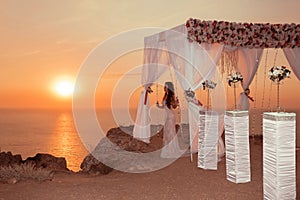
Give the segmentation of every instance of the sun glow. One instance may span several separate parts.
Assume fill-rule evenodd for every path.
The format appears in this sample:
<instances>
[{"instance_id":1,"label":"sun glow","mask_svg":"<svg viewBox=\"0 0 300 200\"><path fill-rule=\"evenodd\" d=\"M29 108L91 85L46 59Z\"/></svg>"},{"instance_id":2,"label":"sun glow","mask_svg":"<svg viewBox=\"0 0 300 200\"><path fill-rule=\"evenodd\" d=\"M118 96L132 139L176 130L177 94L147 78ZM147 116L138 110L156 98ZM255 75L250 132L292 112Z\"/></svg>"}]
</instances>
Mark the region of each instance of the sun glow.
<instances>
[{"instance_id":1,"label":"sun glow","mask_svg":"<svg viewBox=\"0 0 300 200\"><path fill-rule=\"evenodd\" d=\"M62 80L58 81L55 85L55 90L56 94L60 95L58 96L66 97L70 97L73 93L74 89L74 85L72 81L68 80Z\"/></svg>"}]
</instances>

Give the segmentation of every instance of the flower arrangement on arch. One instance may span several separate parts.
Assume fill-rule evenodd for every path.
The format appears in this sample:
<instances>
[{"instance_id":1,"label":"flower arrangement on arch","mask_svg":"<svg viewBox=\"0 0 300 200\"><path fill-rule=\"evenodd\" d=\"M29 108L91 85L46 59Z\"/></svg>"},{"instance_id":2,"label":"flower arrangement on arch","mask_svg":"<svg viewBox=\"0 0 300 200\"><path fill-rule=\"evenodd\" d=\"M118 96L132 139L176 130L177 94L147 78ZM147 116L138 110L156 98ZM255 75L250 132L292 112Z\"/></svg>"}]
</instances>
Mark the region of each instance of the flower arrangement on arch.
<instances>
[{"instance_id":1,"label":"flower arrangement on arch","mask_svg":"<svg viewBox=\"0 0 300 200\"><path fill-rule=\"evenodd\" d=\"M202 85L204 91L206 88L210 89L214 89L215 88L217 84L214 82L210 80L207 80L203 82Z\"/></svg>"},{"instance_id":2,"label":"flower arrangement on arch","mask_svg":"<svg viewBox=\"0 0 300 200\"><path fill-rule=\"evenodd\" d=\"M235 72L227 76L227 81L229 85L230 87L232 83L236 83L240 81L242 82L243 81L243 77L239 72Z\"/></svg>"},{"instance_id":3,"label":"flower arrangement on arch","mask_svg":"<svg viewBox=\"0 0 300 200\"><path fill-rule=\"evenodd\" d=\"M186 22L186 26L187 30L188 38L190 42L195 41L199 43L218 43L226 45L242 47L259 48L289 48L300 47L300 24L290 23L292 24L281 24L259 23L241 23L224 21L210 20L202 20L190 18Z\"/></svg>"},{"instance_id":4,"label":"flower arrangement on arch","mask_svg":"<svg viewBox=\"0 0 300 200\"><path fill-rule=\"evenodd\" d=\"M290 70L285 67L287 66L273 66L269 71L268 76L269 74L270 81L271 79L274 83L275 81L279 82L284 79L286 78L290 78L291 71Z\"/></svg>"}]
</instances>

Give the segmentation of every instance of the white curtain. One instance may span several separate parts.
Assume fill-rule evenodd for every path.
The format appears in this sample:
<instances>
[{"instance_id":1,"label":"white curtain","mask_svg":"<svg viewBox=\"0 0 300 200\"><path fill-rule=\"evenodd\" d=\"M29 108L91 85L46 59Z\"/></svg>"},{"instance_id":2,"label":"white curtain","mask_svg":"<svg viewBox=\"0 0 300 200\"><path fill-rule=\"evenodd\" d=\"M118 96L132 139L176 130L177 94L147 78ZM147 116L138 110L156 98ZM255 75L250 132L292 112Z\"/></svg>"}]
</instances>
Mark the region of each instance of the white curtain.
<instances>
[{"instance_id":1,"label":"white curtain","mask_svg":"<svg viewBox=\"0 0 300 200\"><path fill-rule=\"evenodd\" d=\"M235 51L238 51L237 70L239 72L242 74L243 78L242 86L243 90L248 89L257 71L261 58L263 51L263 49L255 48L250 48L252 49L246 48L239 48ZM236 107L240 110L249 110L250 105L248 97L243 92L239 95L238 102L238 107Z\"/></svg>"},{"instance_id":2,"label":"white curtain","mask_svg":"<svg viewBox=\"0 0 300 200\"><path fill-rule=\"evenodd\" d=\"M218 85L215 87L216 88L211 90L210 89L212 110L216 111L219 115L218 120L219 120L218 127L218 137L219 135L218 144L218 154L220 160L224 155L225 153L225 148L223 138L222 140L222 136L224 131L224 112L226 109L226 91L224 86L222 77L221 75L222 73L218 71L218 67L217 69L214 76L211 80L215 82Z\"/></svg>"},{"instance_id":3,"label":"white curtain","mask_svg":"<svg viewBox=\"0 0 300 200\"><path fill-rule=\"evenodd\" d=\"M200 45L195 42L188 42L185 35L178 32L168 32L173 36L169 37L166 44L169 52L171 65L174 67L175 74L180 84L184 90L190 90L194 91L201 87L203 81L211 79L215 72L217 62L220 58L223 47L223 45L217 44L206 44ZM192 103L188 102L188 118L189 122L190 142L191 152L198 152L198 137L195 136L198 134L199 110L201 108Z\"/></svg>"},{"instance_id":4,"label":"white curtain","mask_svg":"<svg viewBox=\"0 0 300 200\"><path fill-rule=\"evenodd\" d=\"M163 59L163 57L166 54L164 50L165 46L165 39L163 34L158 34L144 39L144 62L142 74L142 84L145 89L141 94L137 112L137 115L133 132L133 137L145 142L148 143L150 142L151 131L150 128L150 108L149 103L150 95L148 95L146 91L148 87L150 87L167 69L169 64L167 59Z\"/></svg>"},{"instance_id":5,"label":"white curtain","mask_svg":"<svg viewBox=\"0 0 300 200\"><path fill-rule=\"evenodd\" d=\"M284 48L283 50L286 57L293 71L298 79L299 81L300 79L300 48Z\"/></svg>"},{"instance_id":6,"label":"white curtain","mask_svg":"<svg viewBox=\"0 0 300 200\"><path fill-rule=\"evenodd\" d=\"M162 74L166 70L168 65L172 65L177 78L184 90L190 89L194 91L199 88L204 80L209 80L215 74L216 68L216 64L220 58L223 47L223 45L217 44L204 44L192 43L187 40L186 35L186 28L184 24L164 32L145 38L144 64L142 74L142 84L144 85L145 89L156 81ZM149 95L148 95L146 102L145 99L146 91L142 92L138 108L136 123L133 132L133 136L145 142L149 142L150 136ZM188 103L188 110L190 138L192 151L195 152L198 150L198 137L195 136L198 134L198 127L199 107L198 107L192 103ZM221 138L222 130L219 131L221 148L221 154L224 154L224 146ZM217 91L219 87L214 90L214 94L223 94ZM223 117L223 112L219 114Z\"/></svg>"}]
</instances>

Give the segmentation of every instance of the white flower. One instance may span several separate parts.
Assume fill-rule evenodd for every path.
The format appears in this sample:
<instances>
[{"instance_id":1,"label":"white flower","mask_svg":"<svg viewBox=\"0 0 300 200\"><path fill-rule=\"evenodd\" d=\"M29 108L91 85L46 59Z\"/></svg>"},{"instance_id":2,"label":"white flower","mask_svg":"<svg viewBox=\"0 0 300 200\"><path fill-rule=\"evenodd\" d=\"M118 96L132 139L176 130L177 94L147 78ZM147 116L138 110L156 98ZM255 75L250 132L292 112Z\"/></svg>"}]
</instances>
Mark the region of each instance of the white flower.
<instances>
[{"instance_id":1,"label":"white flower","mask_svg":"<svg viewBox=\"0 0 300 200\"><path fill-rule=\"evenodd\" d=\"M270 70L268 73L269 76L273 76L273 74Z\"/></svg>"},{"instance_id":2,"label":"white flower","mask_svg":"<svg viewBox=\"0 0 300 200\"><path fill-rule=\"evenodd\" d=\"M275 76L279 76L277 75L280 74L279 69L278 71L277 69L273 71L273 75Z\"/></svg>"},{"instance_id":3,"label":"white flower","mask_svg":"<svg viewBox=\"0 0 300 200\"><path fill-rule=\"evenodd\" d=\"M206 81L202 83L203 88L205 91L205 88L212 89L214 89L215 88L217 84L210 80L206 80Z\"/></svg>"},{"instance_id":4,"label":"white flower","mask_svg":"<svg viewBox=\"0 0 300 200\"><path fill-rule=\"evenodd\" d=\"M290 72L291 74L290 70L286 69L286 67L284 66L275 66L271 68L268 73L270 80L271 80L275 82L277 79L277 82L279 82L285 78L288 77L289 79L290 75Z\"/></svg>"},{"instance_id":5,"label":"white flower","mask_svg":"<svg viewBox=\"0 0 300 200\"><path fill-rule=\"evenodd\" d=\"M226 79L228 81L226 82L231 81L232 81L232 78L229 74Z\"/></svg>"},{"instance_id":6,"label":"white flower","mask_svg":"<svg viewBox=\"0 0 300 200\"><path fill-rule=\"evenodd\" d=\"M243 79L242 75L238 72L236 72L232 74L227 77L227 81L230 87L231 85L232 81L233 83L237 83L238 81L242 81Z\"/></svg>"}]
</instances>

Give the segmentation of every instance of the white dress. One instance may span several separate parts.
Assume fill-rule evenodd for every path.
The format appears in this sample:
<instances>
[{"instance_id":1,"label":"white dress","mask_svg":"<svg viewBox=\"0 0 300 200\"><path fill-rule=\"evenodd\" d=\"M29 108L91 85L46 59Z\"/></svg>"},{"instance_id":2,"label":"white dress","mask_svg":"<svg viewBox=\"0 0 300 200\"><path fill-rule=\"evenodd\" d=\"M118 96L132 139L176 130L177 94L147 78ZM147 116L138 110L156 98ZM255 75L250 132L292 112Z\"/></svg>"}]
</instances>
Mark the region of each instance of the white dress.
<instances>
[{"instance_id":1,"label":"white dress","mask_svg":"<svg viewBox=\"0 0 300 200\"><path fill-rule=\"evenodd\" d=\"M184 152L184 151L180 149L178 139L176 132L175 124L176 120L175 112L173 109L169 109L164 100L164 107L166 115L166 119L164 127L163 136L163 147L161 153L161 157L164 158L177 158L181 156Z\"/></svg>"}]
</instances>

